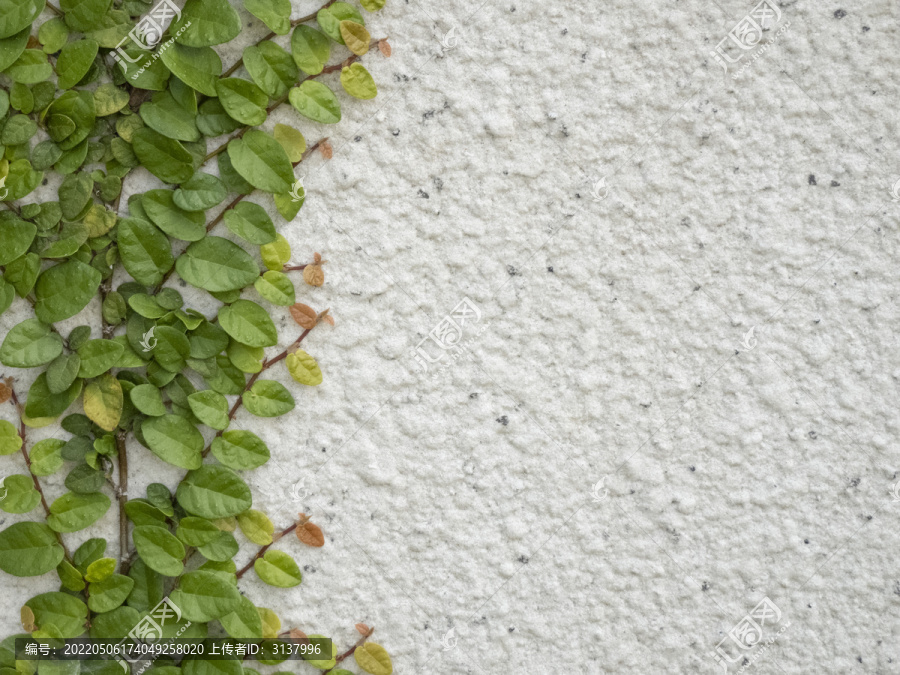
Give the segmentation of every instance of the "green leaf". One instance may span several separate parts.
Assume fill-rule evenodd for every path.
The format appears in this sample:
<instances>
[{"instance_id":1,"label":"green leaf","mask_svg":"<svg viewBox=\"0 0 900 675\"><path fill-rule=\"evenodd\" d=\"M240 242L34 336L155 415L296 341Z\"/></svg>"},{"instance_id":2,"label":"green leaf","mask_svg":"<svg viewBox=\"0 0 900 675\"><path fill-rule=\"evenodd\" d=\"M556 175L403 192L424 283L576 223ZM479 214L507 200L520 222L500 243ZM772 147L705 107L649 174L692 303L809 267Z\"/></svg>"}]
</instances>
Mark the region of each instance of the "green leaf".
<instances>
[{"instance_id":1,"label":"green leaf","mask_svg":"<svg viewBox=\"0 0 900 675\"><path fill-rule=\"evenodd\" d=\"M17 33L8 37L0 39L0 72L7 68L19 58L26 48L31 31L31 27L27 26ZM5 115L6 110L0 104L0 111ZM49 21L42 24L41 29L51 22Z\"/></svg>"},{"instance_id":2,"label":"green leaf","mask_svg":"<svg viewBox=\"0 0 900 675\"><path fill-rule=\"evenodd\" d=\"M26 253L34 240L37 229L34 225L18 218L12 214L4 212L0 217L0 265L6 265Z\"/></svg>"},{"instance_id":3,"label":"green leaf","mask_svg":"<svg viewBox=\"0 0 900 675\"><path fill-rule=\"evenodd\" d=\"M80 356L76 353L70 354L63 354L56 358L48 367L46 372L47 378L47 385L50 392L54 394L61 393L69 388L78 376L78 372L80 368Z\"/></svg>"},{"instance_id":4,"label":"green leaf","mask_svg":"<svg viewBox=\"0 0 900 675\"><path fill-rule=\"evenodd\" d=\"M333 92L326 85L314 80L306 80L298 87L291 89L289 96L290 103L296 110L309 119L325 124L335 124L341 120L341 111L340 104Z\"/></svg>"},{"instance_id":5,"label":"green leaf","mask_svg":"<svg viewBox=\"0 0 900 675\"><path fill-rule=\"evenodd\" d=\"M45 0L1 0L0 5L0 38L7 38L30 26L44 8Z\"/></svg>"},{"instance_id":6,"label":"green leaf","mask_svg":"<svg viewBox=\"0 0 900 675\"><path fill-rule=\"evenodd\" d=\"M377 93L377 89L374 80L368 71L360 63L355 63L350 66L342 68L340 79L342 85L346 92L357 99L371 99L376 97Z\"/></svg>"},{"instance_id":7,"label":"green leaf","mask_svg":"<svg viewBox=\"0 0 900 675\"><path fill-rule=\"evenodd\" d=\"M132 388L129 394L132 404L143 414L154 417L159 417L165 415L167 411L163 403L160 390L152 384L141 384Z\"/></svg>"},{"instance_id":8,"label":"green leaf","mask_svg":"<svg viewBox=\"0 0 900 675\"><path fill-rule=\"evenodd\" d=\"M228 408L228 403L224 396L212 390L204 390L188 395L188 402L191 410L199 421L216 430L224 430L229 425Z\"/></svg>"},{"instance_id":9,"label":"green leaf","mask_svg":"<svg viewBox=\"0 0 900 675\"><path fill-rule=\"evenodd\" d=\"M224 220L227 227L235 234L253 244L262 245L272 242L276 239L275 226L263 207L252 202L242 201L233 208L225 211Z\"/></svg>"},{"instance_id":10,"label":"green leaf","mask_svg":"<svg viewBox=\"0 0 900 675\"><path fill-rule=\"evenodd\" d=\"M217 292L241 289L253 283L259 275L258 265L241 247L226 239L212 236L208 236L203 239L190 245L176 263L176 270L183 279L194 286L210 291Z\"/></svg>"},{"instance_id":11,"label":"green leaf","mask_svg":"<svg viewBox=\"0 0 900 675\"><path fill-rule=\"evenodd\" d=\"M146 125L164 136L180 141L192 142L200 140L201 135L196 124L196 114L182 107L168 91L154 96L152 100L141 105L140 115Z\"/></svg>"},{"instance_id":12,"label":"green leaf","mask_svg":"<svg viewBox=\"0 0 900 675\"><path fill-rule=\"evenodd\" d=\"M266 95L272 98L281 98L297 80L299 76L299 70L290 54L274 42L267 41L259 44L248 46L243 53L244 66L252 79Z\"/></svg>"},{"instance_id":13,"label":"green leaf","mask_svg":"<svg viewBox=\"0 0 900 675\"><path fill-rule=\"evenodd\" d=\"M256 289L263 298L276 305L285 306L290 306L295 304L295 289L293 284L287 276L281 272L271 270L264 273L254 284Z\"/></svg>"},{"instance_id":14,"label":"green leaf","mask_svg":"<svg viewBox=\"0 0 900 675\"><path fill-rule=\"evenodd\" d=\"M143 165L154 175L164 182L178 184L187 181L193 174L193 159L191 155L179 141L166 137L151 129L144 127L134 132L132 146L135 154Z\"/></svg>"},{"instance_id":15,"label":"green leaf","mask_svg":"<svg viewBox=\"0 0 900 675\"><path fill-rule=\"evenodd\" d=\"M211 451L214 457L225 466L238 470L248 470L257 468L267 462L270 457L270 451L264 442L255 433L245 430L233 430L225 432L220 436L213 439L211 446Z\"/></svg>"},{"instance_id":16,"label":"green leaf","mask_svg":"<svg viewBox=\"0 0 900 675\"><path fill-rule=\"evenodd\" d=\"M6 186L8 193L6 197L6 201L14 201L22 198L34 191L40 183L43 177L43 173L38 171L34 171L32 166L28 160L22 159L13 161L10 165L9 172L7 177Z\"/></svg>"},{"instance_id":17,"label":"green leaf","mask_svg":"<svg viewBox=\"0 0 900 675\"><path fill-rule=\"evenodd\" d=\"M124 347L120 344L108 339L94 339L86 342L78 348L77 352L81 359L78 377L85 378L94 378L110 370L115 364L124 351Z\"/></svg>"},{"instance_id":18,"label":"green leaf","mask_svg":"<svg viewBox=\"0 0 900 675\"><path fill-rule=\"evenodd\" d=\"M337 42L344 44L340 29L340 21L349 20L365 26L365 22L361 14L353 6L343 2L337 2L320 10L317 14L316 20L324 33Z\"/></svg>"},{"instance_id":19,"label":"green leaf","mask_svg":"<svg viewBox=\"0 0 900 675\"><path fill-rule=\"evenodd\" d=\"M179 188L175 190L173 197L174 204L183 210L193 212L204 211L221 203L225 198L227 194L224 184L218 177L202 172L197 172Z\"/></svg>"},{"instance_id":20,"label":"green leaf","mask_svg":"<svg viewBox=\"0 0 900 675\"><path fill-rule=\"evenodd\" d=\"M330 58L330 42L325 34L306 25L299 25L294 31L291 38L291 50L294 61L301 71L309 75L319 75Z\"/></svg>"},{"instance_id":21,"label":"green leaf","mask_svg":"<svg viewBox=\"0 0 900 675\"><path fill-rule=\"evenodd\" d=\"M203 518L188 516L180 520L178 526L176 533L177 537L187 546L199 547L209 543L218 537L220 531L213 523Z\"/></svg>"},{"instance_id":22,"label":"green leaf","mask_svg":"<svg viewBox=\"0 0 900 675\"><path fill-rule=\"evenodd\" d=\"M134 581L129 577L119 574L114 574L101 581L91 583L89 588L90 594L88 601L88 608L94 612L108 612L120 606L126 600L134 585Z\"/></svg>"},{"instance_id":23,"label":"green leaf","mask_svg":"<svg viewBox=\"0 0 900 675\"><path fill-rule=\"evenodd\" d=\"M121 384L115 377L108 373L89 383L85 388L83 400L84 410L89 419L106 431L113 431L118 424L122 414L124 401L124 396Z\"/></svg>"},{"instance_id":24,"label":"green leaf","mask_svg":"<svg viewBox=\"0 0 900 675\"><path fill-rule=\"evenodd\" d=\"M203 435L186 418L172 414L166 414L161 416L148 419L144 422L141 428L145 441L151 451L165 461L184 469L199 469L202 463L201 453L204 447Z\"/></svg>"},{"instance_id":25,"label":"green leaf","mask_svg":"<svg viewBox=\"0 0 900 675\"><path fill-rule=\"evenodd\" d=\"M49 120L49 133L51 138L58 143L60 148L65 151L73 149L84 141L91 132L96 118L93 95L89 91L71 90L65 92L51 104L47 110L45 119Z\"/></svg>"},{"instance_id":26,"label":"green leaf","mask_svg":"<svg viewBox=\"0 0 900 675\"><path fill-rule=\"evenodd\" d=\"M265 546L271 544L273 540L274 526L271 521L265 514L257 510L251 509L238 516L238 522L241 530L250 541L260 546Z\"/></svg>"},{"instance_id":27,"label":"green leaf","mask_svg":"<svg viewBox=\"0 0 900 675\"><path fill-rule=\"evenodd\" d=\"M233 77L216 81L216 90L221 104L229 116L247 126L256 126L264 123L267 117L268 95L253 82Z\"/></svg>"},{"instance_id":28,"label":"green leaf","mask_svg":"<svg viewBox=\"0 0 900 675\"><path fill-rule=\"evenodd\" d=\"M7 145L19 145L28 142L35 134L37 130L37 124L26 115L12 115L6 122L0 135L0 143Z\"/></svg>"},{"instance_id":29,"label":"green leaf","mask_svg":"<svg viewBox=\"0 0 900 675\"><path fill-rule=\"evenodd\" d=\"M27 319L11 328L0 347L0 362L9 367L24 368L39 366L54 360L62 353L62 339L57 333L51 332L50 328L36 319Z\"/></svg>"},{"instance_id":30,"label":"green leaf","mask_svg":"<svg viewBox=\"0 0 900 675\"><path fill-rule=\"evenodd\" d=\"M169 239L152 224L139 219L128 218L120 221L117 228L119 251L125 270L139 283L149 286L158 285L167 271L173 266L174 260Z\"/></svg>"},{"instance_id":31,"label":"green leaf","mask_svg":"<svg viewBox=\"0 0 900 675\"><path fill-rule=\"evenodd\" d=\"M243 372L248 373L256 373L261 371L262 367L262 362L265 356L265 350L260 347L250 347L232 339L230 341L226 352L229 360L232 364Z\"/></svg>"},{"instance_id":32,"label":"green leaf","mask_svg":"<svg viewBox=\"0 0 900 675\"><path fill-rule=\"evenodd\" d=\"M187 573L182 576L177 589L170 594L170 598L182 611L183 618L192 621L206 622L218 619L238 609L242 597L236 586L231 583L226 576L211 571L196 571Z\"/></svg>"},{"instance_id":33,"label":"green leaf","mask_svg":"<svg viewBox=\"0 0 900 675\"><path fill-rule=\"evenodd\" d=\"M223 329L234 339L246 345L253 347L265 347L277 344L277 329L265 309L256 303L248 300L239 299L230 306L223 306L219 312L219 322Z\"/></svg>"},{"instance_id":34,"label":"green leaf","mask_svg":"<svg viewBox=\"0 0 900 675\"><path fill-rule=\"evenodd\" d=\"M65 13L65 19L67 24L72 30L84 32L94 29L109 9L112 0L60 0L59 6Z\"/></svg>"},{"instance_id":35,"label":"green leaf","mask_svg":"<svg viewBox=\"0 0 900 675\"><path fill-rule=\"evenodd\" d=\"M289 588L300 584L302 580L302 575L297 564L289 554L275 550L268 550L263 557L256 560L254 564L254 569L261 580L270 585L283 588Z\"/></svg>"},{"instance_id":36,"label":"green leaf","mask_svg":"<svg viewBox=\"0 0 900 675\"><path fill-rule=\"evenodd\" d=\"M8 455L16 453L21 449L23 441L14 425L10 422L6 420L0 420L0 455Z\"/></svg>"},{"instance_id":37,"label":"green leaf","mask_svg":"<svg viewBox=\"0 0 900 675\"><path fill-rule=\"evenodd\" d=\"M229 532L221 531L213 541L198 548L199 552L206 558L213 561L220 562L230 561L239 551L239 546L233 535Z\"/></svg>"},{"instance_id":38,"label":"green leaf","mask_svg":"<svg viewBox=\"0 0 900 675\"><path fill-rule=\"evenodd\" d=\"M47 374L43 373L36 378L29 391L25 407L25 415L33 419L42 418L53 418L62 414L81 392L83 382L77 378L68 389L59 393L52 393L47 386Z\"/></svg>"},{"instance_id":39,"label":"green leaf","mask_svg":"<svg viewBox=\"0 0 900 675\"><path fill-rule=\"evenodd\" d=\"M47 56L42 50L32 49L26 49L13 64L6 69L6 74L15 82L26 84L33 84L47 80L53 73L52 65L48 62Z\"/></svg>"},{"instance_id":40,"label":"green leaf","mask_svg":"<svg viewBox=\"0 0 900 675\"><path fill-rule=\"evenodd\" d=\"M290 161L294 163L301 161L307 148L305 139L301 132L289 126L282 124L276 124L273 133L274 137L283 147Z\"/></svg>"},{"instance_id":41,"label":"green leaf","mask_svg":"<svg viewBox=\"0 0 900 675\"><path fill-rule=\"evenodd\" d=\"M16 474L6 477L3 481L3 487L0 492L3 496L0 500L0 509L8 513L17 514L27 513L36 507L40 502L40 494L35 488L31 476Z\"/></svg>"},{"instance_id":42,"label":"green leaf","mask_svg":"<svg viewBox=\"0 0 900 675\"><path fill-rule=\"evenodd\" d=\"M128 518L137 526L147 526L166 527L166 515L159 509L145 500L139 499L131 499L125 505L125 512Z\"/></svg>"},{"instance_id":43,"label":"green leaf","mask_svg":"<svg viewBox=\"0 0 900 675\"><path fill-rule=\"evenodd\" d=\"M100 284L101 274L91 266L75 260L71 260L46 269L38 278L35 290L36 301L35 312L38 319L47 324L69 318L80 312L95 295Z\"/></svg>"},{"instance_id":44,"label":"green leaf","mask_svg":"<svg viewBox=\"0 0 900 675\"><path fill-rule=\"evenodd\" d=\"M344 20L339 23L339 27L340 33L344 42L350 51L359 56L361 56L368 52L371 39L371 36L364 26L354 21L348 20Z\"/></svg>"},{"instance_id":45,"label":"green leaf","mask_svg":"<svg viewBox=\"0 0 900 675\"><path fill-rule=\"evenodd\" d=\"M171 237L193 242L206 237L205 215L201 212L190 212L182 209L174 203L174 191L165 189L157 189L146 192L141 199L141 204L147 214L156 226Z\"/></svg>"},{"instance_id":46,"label":"green leaf","mask_svg":"<svg viewBox=\"0 0 900 675\"><path fill-rule=\"evenodd\" d=\"M129 95L127 91L118 87L111 83L103 83L94 92L94 102L95 112L98 117L103 117L111 115L123 109L129 103Z\"/></svg>"},{"instance_id":47,"label":"green leaf","mask_svg":"<svg viewBox=\"0 0 900 675\"><path fill-rule=\"evenodd\" d=\"M110 577L115 571L117 564L116 558L105 557L94 561L89 564L84 575L85 580L91 583L99 582Z\"/></svg>"},{"instance_id":48,"label":"green leaf","mask_svg":"<svg viewBox=\"0 0 900 675\"><path fill-rule=\"evenodd\" d=\"M85 528L97 521L106 513L110 506L110 498L101 493L77 494L69 492L63 495L54 501L50 506L50 514L46 521L52 529L58 532L74 532Z\"/></svg>"},{"instance_id":49,"label":"green leaf","mask_svg":"<svg viewBox=\"0 0 900 675\"><path fill-rule=\"evenodd\" d=\"M65 480L65 486L72 492L79 494L90 494L98 491L103 487L105 480L105 476L102 470L93 467L86 463L81 463L71 470Z\"/></svg>"},{"instance_id":50,"label":"green leaf","mask_svg":"<svg viewBox=\"0 0 900 675\"><path fill-rule=\"evenodd\" d=\"M29 454L31 465L31 472L37 476L47 476L51 475L60 469L63 464L63 460L61 456L61 450L65 443L64 441L57 439L49 438L40 441L33 446Z\"/></svg>"},{"instance_id":51,"label":"green leaf","mask_svg":"<svg viewBox=\"0 0 900 675\"><path fill-rule=\"evenodd\" d=\"M359 0L362 7L369 12L373 12L377 11L381 9L385 6L385 0Z\"/></svg>"},{"instance_id":52,"label":"green leaf","mask_svg":"<svg viewBox=\"0 0 900 675\"><path fill-rule=\"evenodd\" d=\"M319 385L324 380L320 369L315 360L309 354L302 350L297 350L296 352L288 355L286 359L286 364L291 377L296 381L304 385L313 386Z\"/></svg>"},{"instance_id":53,"label":"green leaf","mask_svg":"<svg viewBox=\"0 0 900 675\"><path fill-rule=\"evenodd\" d=\"M134 545L138 553L147 566L163 575L174 577L182 573L184 567L182 563L185 553L184 545L172 534L165 528L152 525L143 525L135 527L133 534Z\"/></svg>"},{"instance_id":54,"label":"green leaf","mask_svg":"<svg viewBox=\"0 0 900 675\"><path fill-rule=\"evenodd\" d=\"M275 33L279 35L284 35L288 33L290 29L290 23L291 5L290 0L244 0L244 7L252 14L262 21Z\"/></svg>"},{"instance_id":55,"label":"green leaf","mask_svg":"<svg viewBox=\"0 0 900 675\"><path fill-rule=\"evenodd\" d=\"M201 133L206 136L213 137L229 133L240 127L240 123L228 116L218 99L209 99L201 104L199 109L200 113L196 119L197 126Z\"/></svg>"},{"instance_id":56,"label":"green leaf","mask_svg":"<svg viewBox=\"0 0 900 675\"><path fill-rule=\"evenodd\" d=\"M35 596L24 604L33 612L36 625L40 628L52 626L58 631L57 637L66 638L76 638L85 631L84 625L87 619L88 607L79 599L64 592L50 592Z\"/></svg>"},{"instance_id":57,"label":"green leaf","mask_svg":"<svg viewBox=\"0 0 900 675\"><path fill-rule=\"evenodd\" d=\"M229 42L241 32L241 23L240 18L232 6L225 0L188 0L184 6L181 19L173 25L171 30L177 35L176 42L189 47L206 47ZM182 27L186 29L181 32Z\"/></svg>"},{"instance_id":58,"label":"green leaf","mask_svg":"<svg viewBox=\"0 0 900 675\"><path fill-rule=\"evenodd\" d=\"M82 591L86 585L80 572L66 560L62 560L56 569L59 578L62 586L66 589L76 592Z\"/></svg>"},{"instance_id":59,"label":"green leaf","mask_svg":"<svg viewBox=\"0 0 900 675\"><path fill-rule=\"evenodd\" d=\"M257 416L264 417L275 417L285 414L294 408L295 402L289 391L281 384L272 380L258 380L250 389L242 395L243 402L248 411Z\"/></svg>"},{"instance_id":60,"label":"green leaf","mask_svg":"<svg viewBox=\"0 0 900 675\"><path fill-rule=\"evenodd\" d=\"M366 642L354 651L354 657L358 665L365 671L373 675L391 675L393 671L391 659L387 652L381 645L371 642Z\"/></svg>"},{"instance_id":61,"label":"green leaf","mask_svg":"<svg viewBox=\"0 0 900 675\"><path fill-rule=\"evenodd\" d=\"M66 90L73 88L87 73L97 55L99 46L96 41L88 38L83 38L76 41L67 43L62 49L57 59L58 88Z\"/></svg>"},{"instance_id":62,"label":"green leaf","mask_svg":"<svg viewBox=\"0 0 900 675\"><path fill-rule=\"evenodd\" d=\"M290 244L283 235L277 233L275 241L260 247L260 253L264 264L271 270L276 271L280 271L286 263L290 260L291 254Z\"/></svg>"},{"instance_id":63,"label":"green leaf","mask_svg":"<svg viewBox=\"0 0 900 675\"><path fill-rule=\"evenodd\" d=\"M207 464L194 471L189 472L177 489L176 497L180 505L190 514L209 519L215 519L238 515L252 506L252 496L249 488L235 472L225 467Z\"/></svg>"},{"instance_id":64,"label":"green leaf","mask_svg":"<svg viewBox=\"0 0 900 675\"><path fill-rule=\"evenodd\" d=\"M263 638L261 619L257 609L250 600L242 596L239 606L232 612L220 618L220 622L230 637L238 639L249 639L258 640Z\"/></svg>"},{"instance_id":65,"label":"green leaf","mask_svg":"<svg viewBox=\"0 0 900 675\"><path fill-rule=\"evenodd\" d=\"M175 76L190 87L207 96L216 96L215 84L222 71L222 65L221 60L215 51L209 47L202 47L196 48L175 42L161 53L161 60ZM197 0L196 5L201 3Z\"/></svg>"},{"instance_id":66,"label":"green leaf","mask_svg":"<svg viewBox=\"0 0 900 675\"><path fill-rule=\"evenodd\" d=\"M55 534L45 523L29 522L19 522L11 525L0 533L0 569L12 575L21 577L41 575L54 569L64 558L63 548L59 543Z\"/></svg>"},{"instance_id":67,"label":"green leaf","mask_svg":"<svg viewBox=\"0 0 900 675\"><path fill-rule=\"evenodd\" d=\"M250 130L241 138L233 140L228 144L228 155L236 172L254 187L270 193L284 193L289 192L294 181L293 169L283 148L273 137L262 131Z\"/></svg>"}]
</instances>

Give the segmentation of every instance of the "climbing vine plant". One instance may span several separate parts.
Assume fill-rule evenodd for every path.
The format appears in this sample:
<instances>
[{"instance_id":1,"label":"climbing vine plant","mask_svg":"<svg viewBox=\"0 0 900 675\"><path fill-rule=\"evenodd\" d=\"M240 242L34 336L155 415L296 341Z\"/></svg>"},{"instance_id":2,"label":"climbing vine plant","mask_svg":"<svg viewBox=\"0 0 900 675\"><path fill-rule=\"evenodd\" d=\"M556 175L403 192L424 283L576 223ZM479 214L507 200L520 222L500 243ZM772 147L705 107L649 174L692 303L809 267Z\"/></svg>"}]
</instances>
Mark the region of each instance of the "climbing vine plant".
<instances>
[{"instance_id":1,"label":"climbing vine plant","mask_svg":"<svg viewBox=\"0 0 900 675\"><path fill-rule=\"evenodd\" d=\"M281 530L257 509L243 475L270 460L270 450L255 432L229 428L241 408L262 419L289 414L304 391L265 376L283 367L298 384L313 387L323 380L318 364L300 345L330 314L299 302L297 286L310 293L324 282L324 262L318 252L293 265L291 247L275 223L296 219L307 195L293 170L315 152L332 157L327 137L310 144L291 124L268 124L271 112L287 103L300 115L322 125L340 122L342 101L375 98L377 88L363 62L375 53L390 57L388 41L371 39L364 14L381 9L385 0L361 0L362 8L332 0L310 15L291 20L290 0L243 0L243 8L272 31L226 69L214 47L232 42L242 31L241 14L226 0L79 0L0 0L0 314L26 300L34 314L9 329L0 343L0 363L9 369L0 382L0 401L15 421L0 420L0 453L19 465L0 487L0 510L21 516L0 532L0 571L23 578L55 574L61 588L29 599L20 612L25 633L0 642L0 675L30 674L53 666L55 675L122 672L115 661L35 662L16 658L14 638L126 638L161 602L174 608L176 619L160 627L166 637L226 636L249 640L307 639L301 627L282 628L278 615L241 592L239 582L250 571L272 587L294 588L303 578L289 546L275 547L287 535L312 548L324 545L324 533L304 514ZM346 650L306 660L306 665L338 675L351 654L361 670L378 675L393 672L386 650L369 640L373 629L358 623L359 639ZM151 482L143 496L129 493L128 458L135 455L165 462L186 472L176 487ZM162 658L153 669L166 675L243 675L257 673L241 658L215 662L193 657L180 662ZM266 354L280 342L269 306L289 307L296 324L287 350ZM111 509L118 509L118 551L88 532ZM40 481L64 471L65 492L52 500ZM31 430L53 424L65 432L31 443ZM169 281L174 274L195 305L219 307L212 317L197 309ZM36 203L33 194L44 183L56 189L57 199ZM129 192L131 176L159 183L155 189ZM237 569L243 543L251 562ZM73 548L66 538L77 531L81 545Z\"/></svg>"}]
</instances>

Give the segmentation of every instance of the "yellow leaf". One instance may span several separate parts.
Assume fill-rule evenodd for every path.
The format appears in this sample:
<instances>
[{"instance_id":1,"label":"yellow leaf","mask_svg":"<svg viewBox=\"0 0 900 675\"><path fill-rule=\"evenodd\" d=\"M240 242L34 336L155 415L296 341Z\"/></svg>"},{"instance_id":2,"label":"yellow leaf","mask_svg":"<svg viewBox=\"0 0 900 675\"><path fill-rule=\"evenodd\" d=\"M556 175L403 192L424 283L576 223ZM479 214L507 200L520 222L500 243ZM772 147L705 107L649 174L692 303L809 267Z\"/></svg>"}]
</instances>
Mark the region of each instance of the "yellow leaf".
<instances>
[{"instance_id":1,"label":"yellow leaf","mask_svg":"<svg viewBox=\"0 0 900 675\"><path fill-rule=\"evenodd\" d=\"M85 415L105 431L113 431L119 423L123 408L123 391L121 385L116 378L107 373L88 384L84 391L83 404Z\"/></svg>"},{"instance_id":2,"label":"yellow leaf","mask_svg":"<svg viewBox=\"0 0 900 675\"><path fill-rule=\"evenodd\" d=\"M112 558L102 558L95 561L89 565L83 578L92 583L100 582L112 575L115 570L117 563L116 559Z\"/></svg>"},{"instance_id":3,"label":"yellow leaf","mask_svg":"<svg viewBox=\"0 0 900 675\"><path fill-rule=\"evenodd\" d=\"M273 270L280 271L285 263L289 261L291 256L291 246L282 234L278 234L276 240L268 244L262 245L260 251L263 262L269 270Z\"/></svg>"},{"instance_id":4,"label":"yellow leaf","mask_svg":"<svg viewBox=\"0 0 900 675\"><path fill-rule=\"evenodd\" d=\"M371 642L367 642L354 651L354 655L357 662L360 667L367 672L373 675L390 675L393 671L392 663L390 657L385 649L380 645Z\"/></svg>"},{"instance_id":5,"label":"yellow leaf","mask_svg":"<svg viewBox=\"0 0 900 675\"><path fill-rule=\"evenodd\" d=\"M289 126L280 123L275 125L274 132L275 139L281 144L292 164L300 161L306 149L306 142L301 132Z\"/></svg>"},{"instance_id":6,"label":"yellow leaf","mask_svg":"<svg viewBox=\"0 0 900 675\"><path fill-rule=\"evenodd\" d=\"M109 232L116 223L117 218L116 214L108 210L96 203L94 203L84 217L83 221L90 238L99 237Z\"/></svg>"},{"instance_id":7,"label":"yellow leaf","mask_svg":"<svg viewBox=\"0 0 900 675\"><path fill-rule=\"evenodd\" d=\"M268 639L273 639L277 638L281 628L281 623L279 618L275 612L267 608L257 607L257 611L260 617L262 624L262 637Z\"/></svg>"},{"instance_id":8,"label":"yellow leaf","mask_svg":"<svg viewBox=\"0 0 900 675\"><path fill-rule=\"evenodd\" d=\"M317 363L309 354L302 350L299 350L295 353L289 354L286 359L286 364L292 378L299 383L311 386L315 386L319 384L324 380L320 369Z\"/></svg>"},{"instance_id":9,"label":"yellow leaf","mask_svg":"<svg viewBox=\"0 0 900 675\"><path fill-rule=\"evenodd\" d=\"M265 514L257 510L251 509L237 516L239 526L246 537L252 542L261 546L263 546L273 543L272 535L274 531L274 526L270 520Z\"/></svg>"},{"instance_id":10,"label":"yellow leaf","mask_svg":"<svg viewBox=\"0 0 900 675\"><path fill-rule=\"evenodd\" d=\"M340 22L339 26L341 35L350 51L359 56L365 54L369 49L371 37L366 28L360 24L349 20L345 20Z\"/></svg>"},{"instance_id":11,"label":"yellow leaf","mask_svg":"<svg viewBox=\"0 0 900 675\"><path fill-rule=\"evenodd\" d=\"M237 525L237 520L232 516L227 517L213 520L210 521L221 531L232 532L236 529Z\"/></svg>"}]
</instances>

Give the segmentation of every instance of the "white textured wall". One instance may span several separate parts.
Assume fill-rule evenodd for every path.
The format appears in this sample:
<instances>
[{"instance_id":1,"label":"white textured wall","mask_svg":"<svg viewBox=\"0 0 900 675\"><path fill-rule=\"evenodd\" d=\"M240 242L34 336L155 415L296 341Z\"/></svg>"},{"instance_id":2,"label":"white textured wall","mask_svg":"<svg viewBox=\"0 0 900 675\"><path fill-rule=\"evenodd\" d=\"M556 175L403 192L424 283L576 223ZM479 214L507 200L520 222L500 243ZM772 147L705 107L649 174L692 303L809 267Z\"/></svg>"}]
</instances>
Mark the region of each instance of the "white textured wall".
<instances>
[{"instance_id":1,"label":"white textured wall","mask_svg":"<svg viewBox=\"0 0 900 675\"><path fill-rule=\"evenodd\" d=\"M375 102L342 97L346 119L331 130L334 160L311 159L306 182L309 197L298 219L284 229L300 261L316 249L328 259L326 286L298 293L315 308L332 307L338 326L317 328L304 343L326 373L322 387L297 390L298 410L272 423L241 414L236 424L262 434L276 461L249 475L258 506L285 525L297 510L312 512L328 536L323 550L286 545L306 570L303 586L283 592L252 582L244 585L251 600L277 609L285 622L350 643L357 620L371 624L401 673L661 673L718 671L709 652L766 595L778 605L785 631L754 667L764 673L900 673L899 504L890 492L899 479L898 208L889 190L899 177L898 146L899 5L886 0L782 2L786 33L736 81L724 76L708 53L753 5L733 0L634 2L389 0L383 13L367 16L373 36L390 35L394 58L365 57L381 91ZM466 327L464 351L452 365L423 373L412 357L414 346L466 296L480 308L481 320ZM285 345L295 331L286 312L279 311ZM595 202L591 187L605 175L606 198ZM29 595L3 580L14 606ZM299 479L307 496L295 505L288 494ZM300 122L311 141L323 128ZM152 479L135 460L136 482ZM316 6L295 2L295 17ZM299 119L284 110L273 121ZM254 25L248 43L266 32Z\"/></svg>"}]
</instances>

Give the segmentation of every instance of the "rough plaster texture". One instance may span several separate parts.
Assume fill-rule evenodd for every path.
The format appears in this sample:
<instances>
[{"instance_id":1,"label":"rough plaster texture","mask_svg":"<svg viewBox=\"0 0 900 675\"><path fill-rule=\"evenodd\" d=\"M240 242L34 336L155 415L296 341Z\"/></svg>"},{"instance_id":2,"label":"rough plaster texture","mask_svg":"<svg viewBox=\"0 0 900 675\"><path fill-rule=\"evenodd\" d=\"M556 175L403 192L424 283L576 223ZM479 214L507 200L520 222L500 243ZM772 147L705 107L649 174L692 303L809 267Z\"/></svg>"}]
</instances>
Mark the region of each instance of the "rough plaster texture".
<instances>
[{"instance_id":1,"label":"rough plaster texture","mask_svg":"<svg viewBox=\"0 0 900 675\"><path fill-rule=\"evenodd\" d=\"M329 132L335 149L333 161L311 160L304 179L309 197L299 217L284 229L300 260L316 249L328 259L326 286L299 294L315 308L332 307L339 325L314 331L305 344L326 372L323 386L297 391L298 410L278 421L236 420L268 441L276 460L247 476L259 507L284 524L299 510L312 513L328 535L323 550L289 547L306 571L302 587L278 593L251 579L245 586L252 601L275 608L285 622L350 643L357 620L374 625L400 673L656 673L720 671L710 653L764 596L779 606L781 621L764 627L764 641L785 628L771 648L745 651L758 673L899 673L900 669L900 573L897 568L900 461L898 446L898 208L889 190L900 175L898 163L898 5L886 0L781 2L787 30L735 81L708 54L754 5L736 0L634 2L390 0L369 23L374 36L391 35L394 58L366 57L381 94L366 104L343 97L345 120ZM463 348L423 372L412 356L416 344L467 296L482 314L464 327ZM176 481L181 472L134 460L135 489L153 480ZM18 607L35 587L3 581L9 607ZM284 345L296 332L285 311L278 311ZM244 36L248 44L266 32L256 24ZM322 128L299 123L311 140ZM51 494L62 490L57 476L47 480ZM295 2L296 17L315 5ZM298 118L281 110L272 122ZM113 515L103 522L115 540Z\"/></svg>"}]
</instances>

